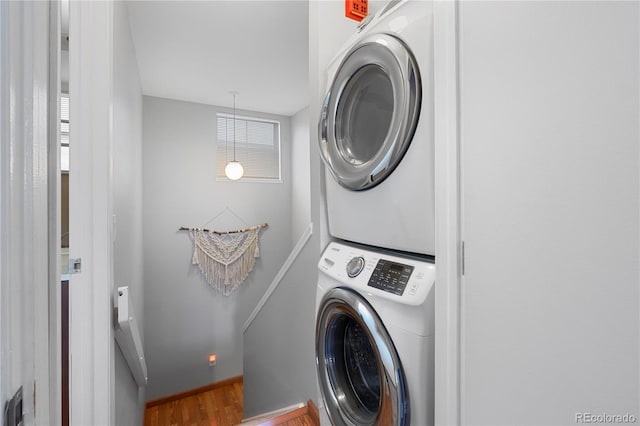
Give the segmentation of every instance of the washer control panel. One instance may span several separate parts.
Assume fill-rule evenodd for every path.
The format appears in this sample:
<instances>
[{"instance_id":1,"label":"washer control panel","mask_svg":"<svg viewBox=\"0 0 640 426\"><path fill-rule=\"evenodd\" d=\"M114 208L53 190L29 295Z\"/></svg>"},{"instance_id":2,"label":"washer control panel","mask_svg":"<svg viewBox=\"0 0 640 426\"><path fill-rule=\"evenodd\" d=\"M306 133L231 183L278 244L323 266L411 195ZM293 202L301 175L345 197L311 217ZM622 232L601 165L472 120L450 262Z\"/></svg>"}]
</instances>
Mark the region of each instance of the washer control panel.
<instances>
[{"instance_id":1,"label":"washer control panel","mask_svg":"<svg viewBox=\"0 0 640 426\"><path fill-rule=\"evenodd\" d=\"M347 264L346 269L347 275L351 278L358 276L362 271L365 265L365 260L362 256L358 256L352 258Z\"/></svg>"},{"instance_id":2,"label":"washer control panel","mask_svg":"<svg viewBox=\"0 0 640 426\"><path fill-rule=\"evenodd\" d=\"M321 272L334 279L340 284L377 296L410 305L418 305L423 303L435 283L435 265L430 261L412 257L405 257L401 254L396 255L389 252L382 252L339 243L333 242L328 245L319 262L318 267Z\"/></svg>"},{"instance_id":3,"label":"washer control panel","mask_svg":"<svg viewBox=\"0 0 640 426\"><path fill-rule=\"evenodd\" d=\"M384 259L379 259L368 282L368 286L372 287L398 295L402 295L404 292L414 268L413 266L395 262Z\"/></svg>"}]
</instances>

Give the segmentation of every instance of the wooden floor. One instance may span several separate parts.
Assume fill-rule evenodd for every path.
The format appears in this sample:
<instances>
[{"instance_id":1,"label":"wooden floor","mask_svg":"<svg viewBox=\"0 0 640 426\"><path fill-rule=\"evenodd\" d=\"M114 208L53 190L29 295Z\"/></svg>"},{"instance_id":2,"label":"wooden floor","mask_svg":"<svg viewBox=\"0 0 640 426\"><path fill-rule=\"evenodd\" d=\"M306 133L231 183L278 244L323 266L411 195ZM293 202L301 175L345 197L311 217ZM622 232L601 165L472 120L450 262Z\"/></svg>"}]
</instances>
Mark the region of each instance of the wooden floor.
<instances>
[{"instance_id":1,"label":"wooden floor","mask_svg":"<svg viewBox=\"0 0 640 426\"><path fill-rule=\"evenodd\" d=\"M202 388L171 397L148 402L145 413L144 426L234 426L240 424L243 418L243 394L242 379L233 379L223 383ZM306 408L260 423L261 426L316 426L316 424L308 414Z\"/></svg>"}]
</instances>

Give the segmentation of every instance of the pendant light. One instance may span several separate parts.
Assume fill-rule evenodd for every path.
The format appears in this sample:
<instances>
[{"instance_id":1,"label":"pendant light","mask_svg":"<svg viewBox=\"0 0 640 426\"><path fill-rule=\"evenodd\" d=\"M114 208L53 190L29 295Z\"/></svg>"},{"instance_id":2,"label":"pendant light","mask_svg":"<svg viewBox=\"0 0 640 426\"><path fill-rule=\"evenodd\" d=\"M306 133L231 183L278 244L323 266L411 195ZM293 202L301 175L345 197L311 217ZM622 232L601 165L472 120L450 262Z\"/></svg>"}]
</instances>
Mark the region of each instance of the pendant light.
<instances>
[{"instance_id":1,"label":"pendant light","mask_svg":"<svg viewBox=\"0 0 640 426\"><path fill-rule=\"evenodd\" d=\"M233 95L233 161L228 162L225 168L225 175L231 180L236 180L240 179L243 175L244 171L243 167L240 162L236 161L236 139L235 135L236 123L236 106L235 99L237 92L233 91L235 92L231 92Z\"/></svg>"}]
</instances>

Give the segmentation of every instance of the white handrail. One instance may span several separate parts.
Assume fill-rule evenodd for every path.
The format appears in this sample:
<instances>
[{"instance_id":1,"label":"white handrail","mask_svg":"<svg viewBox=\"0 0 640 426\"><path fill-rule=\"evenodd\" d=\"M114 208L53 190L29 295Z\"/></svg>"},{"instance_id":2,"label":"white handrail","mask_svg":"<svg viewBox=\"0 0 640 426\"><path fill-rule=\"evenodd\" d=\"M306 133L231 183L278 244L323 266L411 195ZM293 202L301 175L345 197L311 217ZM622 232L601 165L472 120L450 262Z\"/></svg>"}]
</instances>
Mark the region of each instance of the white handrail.
<instances>
[{"instance_id":1,"label":"white handrail","mask_svg":"<svg viewBox=\"0 0 640 426\"><path fill-rule=\"evenodd\" d=\"M136 320L133 311L133 306L128 286L122 286L117 289L116 296L114 300L117 313L117 322L114 329L114 335L130 368L132 375L139 387L147 385L147 369L141 340Z\"/></svg>"},{"instance_id":2,"label":"white handrail","mask_svg":"<svg viewBox=\"0 0 640 426\"><path fill-rule=\"evenodd\" d=\"M276 276L274 278L263 296L247 320L242 328L243 333L246 331L268 300L292 265L295 260L310 238L313 232L313 223L310 223L298 241Z\"/></svg>"}]
</instances>

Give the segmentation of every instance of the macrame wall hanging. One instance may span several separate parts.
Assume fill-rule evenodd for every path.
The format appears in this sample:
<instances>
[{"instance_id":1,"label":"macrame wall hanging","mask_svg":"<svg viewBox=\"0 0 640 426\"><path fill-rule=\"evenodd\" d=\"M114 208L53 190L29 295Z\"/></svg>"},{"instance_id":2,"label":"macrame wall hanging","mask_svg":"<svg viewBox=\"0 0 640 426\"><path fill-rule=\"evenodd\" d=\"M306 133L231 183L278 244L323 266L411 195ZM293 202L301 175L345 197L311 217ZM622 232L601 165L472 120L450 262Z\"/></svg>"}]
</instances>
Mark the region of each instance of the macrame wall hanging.
<instances>
[{"instance_id":1,"label":"macrame wall hanging","mask_svg":"<svg viewBox=\"0 0 640 426\"><path fill-rule=\"evenodd\" d=\"M232 231L217 231L203 228L187 227L180 227L180 231L188 231L194 244L192 264L197 265L208 283L225 296L229 296L247 277L255 265L255 258L259 257L259 231L269 225L265 223L260 225Z\"/></svg>"}]
</instances>

